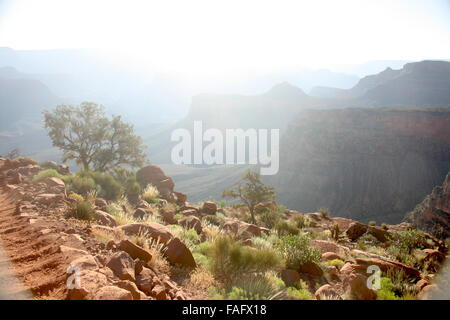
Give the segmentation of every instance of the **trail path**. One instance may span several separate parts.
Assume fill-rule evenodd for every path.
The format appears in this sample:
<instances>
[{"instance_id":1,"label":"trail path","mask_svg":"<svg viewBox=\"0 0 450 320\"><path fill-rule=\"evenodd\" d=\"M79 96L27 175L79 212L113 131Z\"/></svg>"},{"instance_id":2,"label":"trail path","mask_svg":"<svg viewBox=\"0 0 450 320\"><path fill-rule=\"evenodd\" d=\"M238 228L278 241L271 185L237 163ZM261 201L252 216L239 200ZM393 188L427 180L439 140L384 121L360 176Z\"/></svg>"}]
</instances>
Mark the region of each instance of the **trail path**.
<instances>
[{"instance_id":1,"label":"trail path","mask_svg":"<svg viewBox=\"0 0 450 320\"><path fill-rule=\"evenodd\" d=\"M31 293L26 289L18 278L9 261L9 259L3 250L3 244L0 239L0 300L4 300L19 299L23 300L28 299L32 299ZM14 206L7 196L0 192L0 217L6 214L10 214L14 210Z\"/></svg>"}]
</instances>

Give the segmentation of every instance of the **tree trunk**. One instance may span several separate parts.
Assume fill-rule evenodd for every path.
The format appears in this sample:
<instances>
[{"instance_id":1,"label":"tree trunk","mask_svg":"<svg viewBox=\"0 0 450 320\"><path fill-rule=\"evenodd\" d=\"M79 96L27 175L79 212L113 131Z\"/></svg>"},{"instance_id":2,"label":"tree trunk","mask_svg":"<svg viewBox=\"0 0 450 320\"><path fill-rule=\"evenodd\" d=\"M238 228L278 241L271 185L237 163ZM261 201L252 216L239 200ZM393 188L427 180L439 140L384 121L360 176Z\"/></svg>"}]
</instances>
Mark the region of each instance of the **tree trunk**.
<instances>
[{"instance_id":1,"label":"tree trunk","mask_svg":"<svg viewBox=\"0 0 450 320\"><path fill-rule=\"evenodd\" d=\"M251 219L252 217L252 223L256 225L256 221L254 213L254 208L252 207L248 209L250 209Z\"/></svg>"}]
</instances>

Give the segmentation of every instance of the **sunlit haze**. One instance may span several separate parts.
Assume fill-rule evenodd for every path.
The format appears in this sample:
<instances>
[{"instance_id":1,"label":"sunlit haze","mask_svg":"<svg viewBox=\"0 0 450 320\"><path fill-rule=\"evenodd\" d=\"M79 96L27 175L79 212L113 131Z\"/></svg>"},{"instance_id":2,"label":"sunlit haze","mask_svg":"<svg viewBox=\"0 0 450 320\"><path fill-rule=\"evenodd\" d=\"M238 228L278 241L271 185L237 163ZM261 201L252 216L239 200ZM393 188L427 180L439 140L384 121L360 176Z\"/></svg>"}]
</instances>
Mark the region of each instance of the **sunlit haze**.
<instances>
[{"instance_id":1,"label":"sunlit haze","mask_svg":"<svg viewBox=\"0 0 450 320\"><path fill-rule=\"evenodd\" d=\"M37 49L89 48L124 57L130 62L141 64L147 68L198 74L221 73L246 70L270 70L294 67L330 68L349 63L361 63L371 60L412 60L450 58L450 5L448 1L399 0L395 1L344 0L338 1L258 1L169 0L163 1L43 0L39 1L25 0L2 0L0 7L0 46L23 50Z\"/></svg>"}]
</instances>

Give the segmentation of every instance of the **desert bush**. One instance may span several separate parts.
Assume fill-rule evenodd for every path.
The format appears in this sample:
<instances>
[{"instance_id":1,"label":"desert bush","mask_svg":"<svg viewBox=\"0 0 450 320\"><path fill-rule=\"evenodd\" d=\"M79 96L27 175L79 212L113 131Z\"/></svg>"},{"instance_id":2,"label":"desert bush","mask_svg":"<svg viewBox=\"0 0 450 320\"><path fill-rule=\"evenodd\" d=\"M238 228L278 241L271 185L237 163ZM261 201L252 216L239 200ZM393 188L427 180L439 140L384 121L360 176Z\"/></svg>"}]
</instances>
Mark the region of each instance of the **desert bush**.
<instances>
[{"instance_id":1,"label":"desert bush","mask_svg":"<svg viewBox=\"0 0 450 320\"><path fill-rule=\"evenodd\" d=\"M195 246L196 244L200 242L200 237L195 230L196 229L188 229L182 228L182 230L180 234L179 235L180 240L188 247L191 248Z\"/></svg>"},{"instance_id":2,"label":"desert bush","mask_svg":"<svg viewBox=\"0 0 450 320\"><path fill-rule=\"evenodd\" d=\"M380 280L381 284L381 288L380 289L376 291L378 300L411 300L415 299L413 295L409 294L402 295L402 294L398 292L395 285L389 277L382 277Z\"/></svg>"},{"instance_id":3,"label":"desert bush","mask_svg":"<svg viewBox=\"0 0 450 320\"><path fill-rule=\"evenodd\" d=\"M258 217L257 218L258 224L270 229L274 228L275 225L280 222L281 217L281 213L277 210L265 210L264 212L260 213Z\"/></svg>"},{"instance_id":4,"label":"desert bush","mask_svg":"<svg viewBox=\"0 0 450 320\"><path fill-rule=\"evenodd\" d=\"M295 226L300 229L302 229L309 226L309 219L303 215L294 215L291 220L294 226Z\"/></svg>"},{"instance_id":5,"label":"desert bush","mask_svg":"<svg viewBox=\"0 0 450 320\"><path fill-rule=\"evenodd\" d=\"M122 186L124 194L130 199L137 199L141 193L141 187L136 178L136 173L130 170L123 168L119 168L115 170L113 175L117 182Z\"/></svg>"},{"instance_id":6,"label":"desert bush","mask_svg":"<svg viewBox=\"0 0 450 320\"><path fill-rule=\"evenodd\" d=\"M293 300L312 300L312 295L307 288L302 288L298 289L294 287L288 287L286 292L287 294L288 299Z\"/></svg>"},{"instance_id":7,"label":"desert bush","mask_svg":"<svg viewBox=\"0 0 450 320\"><path fill-rule=\"evenodd\" d=\"M39 172L35 175L33 176L32 181L32 182L36 183L41 181L47 178L51 178L55 177L57 178L64 179L65 176L64 176L54 169L47 169Z\"/></svg>"},{"instance_id":8,"label":"desert bush","mask_svg":"<svg viewBox=\"0 0 450 320\"><path fill-rule=\"evenodd\" d=\"M248 276L250 277L236 279L231 286L229 290L226 287L221 290L216 290L218 289L214 287L212 296L217 299L234 300L270 300L277 293L277 289L273 282L264 275L257 275L253 276Z\"/></svg>"},{"instance_id":9,"label":"desert bush","mask_svg":"<svg viewBox=\"0 0 450 320\"><path fill-rule=\"evenodd\" d=\"M71 176L67 181L67 186L70 191L86 196L90 191L95 190L98 188L95 182L92 178L76 176Z\"/></svg>"},{"instance_id":10,"label":"desert bush","mask_svg":"<svg viewBox=\"0 0 450 320\"><path fill-rule=\"evenodd\" d=\"M208 290L216 284L214 277L208 269L204 267L198 267L190 274L189 283L192 287L197 288L203 290Z\"/></svg>"},{"instance_id":11,"label":"desert bush","mask_svg":"<svg viewBox=\"0 0 450 320\"><path fill-rule=\"evenodd\" d=\"M86 201L81 201L73 204L68 213L69 217L76 218L76 219L89 221L94 219L94 211L90 202Z\"/></svg>"},{"instance_id":12,"label":"desert bush","mask_svg":"<svg viewBox=\"0 0 450 320\"><path fill-rule=\"evenodd\" d=\"M367 224L370 226L376 226L377 225L376 221L371 221Z\"/></svg>"},{"instance_id":13,"label":"desert bush","mask_svg":"<svg viewBox=\"0 0 450 320\"><path fill-rule=\"evenodd\" d=\"M219 226L223 223L223 219L216 215L208 215L204 217L204 221L205 221L213 225Z\"/></svg>"},{"instance_id":14,"label":"desert bush","mask_svg":"<svg viewBox=\"0 0 450 320\"><path fill-rule=\"evenodd\" d=\"M147 185L142 194L142 199L148 203L150 204L159 202L158 201L159 192L158 190L155 186L149 185Z\"/></svg>"},{"instance_id":15,"label":"desert bush","mask_svg":"<svg viewBox=\"0 0 450 320\"><path fill-rule=\"evenodd\" d=\"M327 265L336 267L339 270L344 266L345 262L340 259L332 259L334 260L326 261Z\"/></svg>"},{"instance_id":16,"label":"desert bush","mask_svg":"<svg viewBox=\"0 0 450 320\"><path fill-rule=\"evenodd\" d=\"M73 200L77 202L80 202L85 200L83 196L76 193L71 192L70 194L69 192L68 198Z\"/></svg>"},{"instance_id":17,"label":"desert bush","mask_svg":"<svg viewBox=\"0 0 450 320\"><path fill-rule=\"evenodd\" d=\"M274 228L279 236L292 235L296 235L299 233L299 229L294 225L286 221L279 221L274 227Z\"/></svg>"},{"instance_id":18,"label":"desert bush","mask_svg":"<svg viewBox=\"0 0 450 320\"><path fill-rule=\"evenodd\" d=\"M281 262L279 255L274 250L268 249L256 249L241 245L238 241L225 236L220 236L213 241L211 248L206 252L210 260L210 269L217 279L220 279L227 283L236 278L255 273L261 273L278 267Z\"/></svg>"},{"instance_id":19,"label":"desert bush","mask_svg":"<svg viewBox=\"0 0 450 320\"><path fill-rule=\"evenodd\" d=\"M98 196L105 199L113 201L117 200L121 196L122 192L122 187L115 179L112 175L108 173L87 171L79 171L76 175L66 178L68 185L69 190L80 194L85 195L90 192L96 191Z\"/></svg>"},{"instance_id":20,"label":"desert bush","mask_svg":"<svg viewBox=\"0 0 450 320\"><path fill-rule=\"evenodd\" d=\"M423 249L426 243L426 239L425 235L422 231L415 229L409 230L396 232L392 234L392 245L386 249L387 253L392 257L403 263L410 265L414 265L418 262L417 259L413 253L414 250L419 249Z\"/></svg>"},{"instance_id":21,"label":"desert bush","mask_svg":"<svg viewBox=\"0 0 450 320\"><path fill-rule=\"evenodd\" d=\"M423 249L426 242L426 238L424 232L416 229L411 229L413 230L401 231L397 232L393 234L393 241L396 245L400 246L406 250L411 253L414 248Z\"/></svg>"},{"instance_id":22,"label":"desert bush","mask_svg":"<svg viewBox=\"0 0 450 320\"><path fill-rule=\"evenodd\" d=\"M329 209L327 208L320 208L318 211L322 217L328 217L329 215Z\"/></svg>"},{"instance_id":23,"label":"desert bush","mask_svg":"<svg viewBox=\"0 0 450 320\"><path fill-rule=\"evenodd\" d=\"M310 239L307 235L302 235L296 236L290 235L282 237L280 242L277 246L282 253L285 259L286 263L286 267L290 269L298 270L300 266L310 262L314 262L316 263L320 262L321 256L320 251L310 246Z\"/></svg>"}]
</instances>

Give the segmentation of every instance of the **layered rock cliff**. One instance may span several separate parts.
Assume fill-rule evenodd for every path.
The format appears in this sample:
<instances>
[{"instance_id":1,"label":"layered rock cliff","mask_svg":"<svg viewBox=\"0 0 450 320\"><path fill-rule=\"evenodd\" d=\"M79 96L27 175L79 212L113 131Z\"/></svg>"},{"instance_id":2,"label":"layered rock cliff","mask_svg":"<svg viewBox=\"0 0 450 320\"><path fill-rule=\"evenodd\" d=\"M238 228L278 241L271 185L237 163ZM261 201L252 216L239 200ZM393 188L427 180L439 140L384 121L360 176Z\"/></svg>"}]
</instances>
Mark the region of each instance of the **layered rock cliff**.
<instances>
[{"instance_id":1,"label":"layered rock cliff","mask_svg":"<svg viewBox=\"0 0 450 320\"><path fill-rule=\"evenodd\" d=\"M423 202L418 205L411 213L409 217L415 225L421 229L425 230L438 237L442 238L446 238L450 237L450 172L449 172L442 185L434 188L431 194L426 197Z\"/></svg>"},{"instance_id":2,"label":"layered rock cliff","mask_svg":"<svg viewBox=\"0 0 450 320\"><path fill-rule=\"evenodd\" d=\"M309 212L322 207L328 207L333 215L353 218L365 221L374 220L379 222L394 223L402 220L405 213L413 209L429 192L435 186L440 184L450 168L450 109L442 109L441 111L393 109L345 109L341 110L319 110L302 112L289 128L283 138L280 150L280 171L275 177L267 177L266 181L275 185L279 194L280 202L300 211Z\"/></svg>"}]
</instances>

